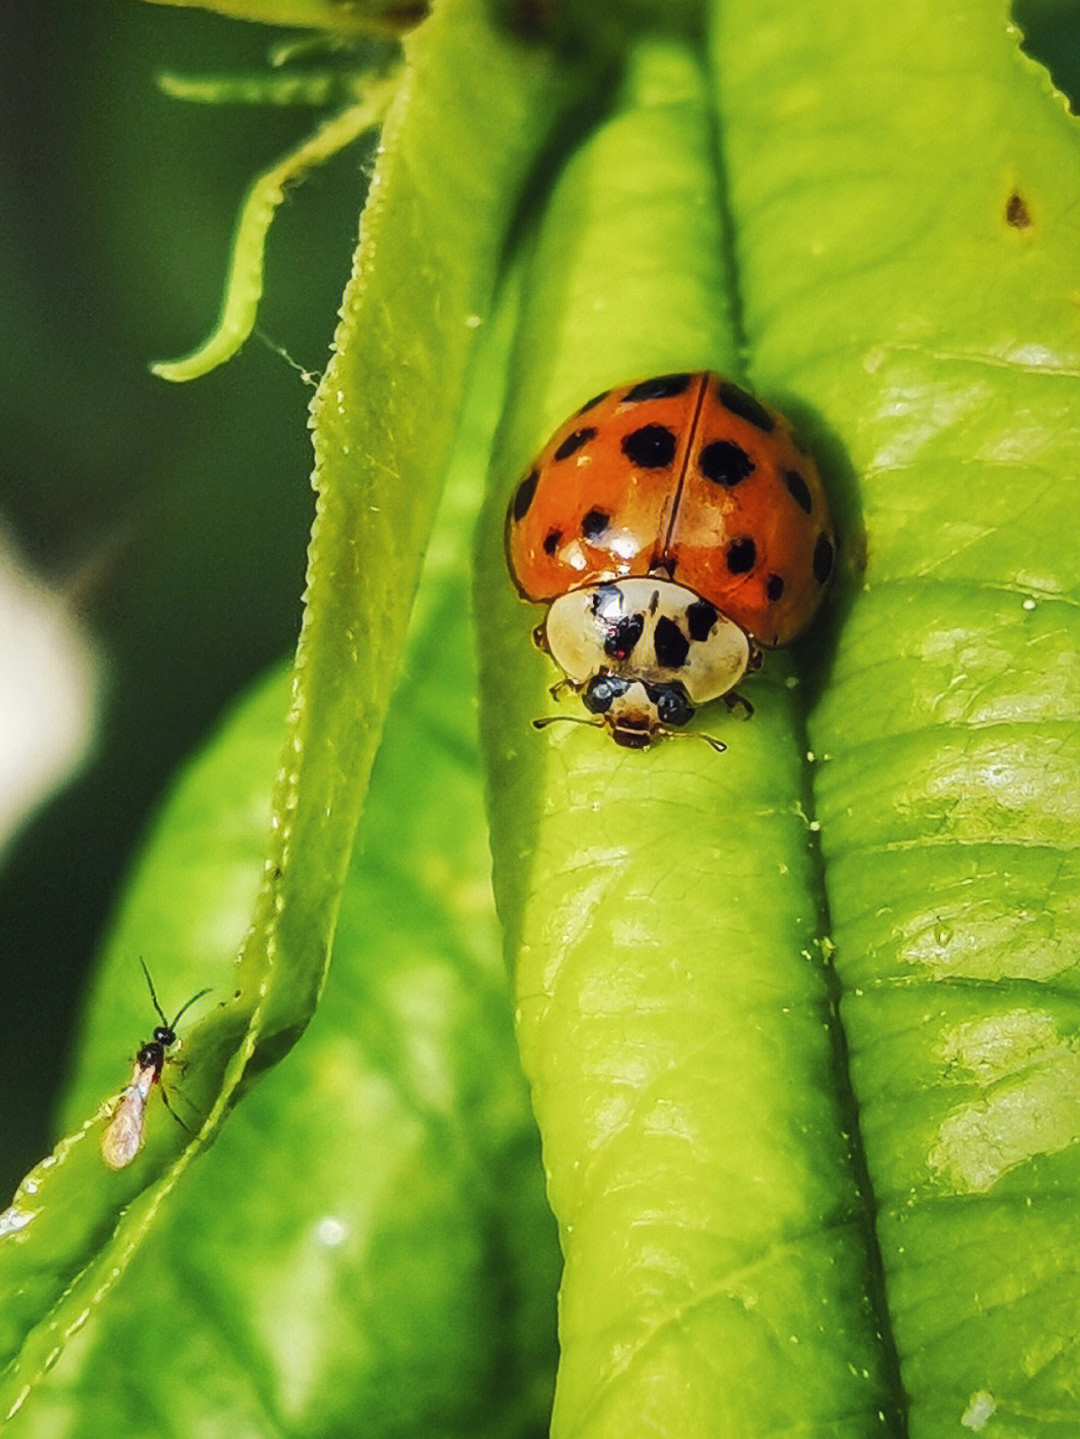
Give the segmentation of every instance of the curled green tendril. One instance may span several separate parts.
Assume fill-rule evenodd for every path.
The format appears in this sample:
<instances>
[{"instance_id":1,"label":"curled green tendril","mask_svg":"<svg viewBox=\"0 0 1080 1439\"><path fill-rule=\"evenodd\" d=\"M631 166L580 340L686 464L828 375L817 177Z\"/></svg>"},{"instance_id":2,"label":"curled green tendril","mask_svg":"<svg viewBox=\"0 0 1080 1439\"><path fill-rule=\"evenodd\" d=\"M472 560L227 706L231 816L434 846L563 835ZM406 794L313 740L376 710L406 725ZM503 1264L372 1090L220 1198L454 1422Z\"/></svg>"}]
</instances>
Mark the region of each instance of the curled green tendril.
<instances>
[{"instance_id":1,"label":"curled green tendril","mask_svg":"<svg viewBox=\"0 0 1080 1439\"><path fill-rule=\"evenodd\" d=\"M221 314L217 325L206 341L184 358L152 365L152 372L163 379L179 382L201 377L233 357L253 331L263 287L263 265L267 232L279 205L283 202L286 183L300 178L312 167L322 163L380 123L398 83L398 70L376 81L364 81L364 98L328 119L311 135L255 180L239 216Z\"/></svg>"}]
</instances>

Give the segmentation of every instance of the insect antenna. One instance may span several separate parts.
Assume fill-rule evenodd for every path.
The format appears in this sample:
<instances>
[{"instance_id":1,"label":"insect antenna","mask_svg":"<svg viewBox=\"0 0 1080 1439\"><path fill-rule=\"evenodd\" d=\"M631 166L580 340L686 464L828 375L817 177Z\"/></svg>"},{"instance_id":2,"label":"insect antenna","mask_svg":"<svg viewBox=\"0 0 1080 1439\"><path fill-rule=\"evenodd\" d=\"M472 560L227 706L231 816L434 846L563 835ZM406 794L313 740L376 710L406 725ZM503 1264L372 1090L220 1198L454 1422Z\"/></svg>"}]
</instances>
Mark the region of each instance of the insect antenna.
<instances>
[{"instance_id":1,"label":"insect antenna","mask_svg":"<svg viewBox=\"0 0 1080 1439\"><path fill-rule=\"evenodd\" d=\"M144 960L140 956L140 962L150 993L153 1005L164 1026L168 1027L168 1022L158 1000L150 974Z\"/></svg>"},{"instance_id":2,"label":"insect antenna","mask_svg":"<svg viewBox=\"0 0 1080 1439\"><path fill-rule=\"evenodd\" d=\"M661 732L667 737L698 739L704 741L717 753L723 753L727 751L728 747L724 742L702 731L694 730L668 729Z\"/></svg>"},{"instance_id":3,"label":"insect antenna","mask_svg":"<svg viewBox=\"0 0 1080 1439\"><path fill-rule=\"evenodd\" d=\"M140 957L140 964L144 973L154 1007L165 1028L174 1031L179 1020L186 1011L198 1000L211 991L208 987L193 995L179 1010L170 1024L160 1005L149 971L144 961Z\"/></svg>"},{"instance_id":4,"label":"insect antenna","mask_svg":"<svg viewBox=\"0 0 1080 1439\"><path fill-rule=\"evenodd\" d=\"M199 999L211 992L208 986L194 995L181 1007L169 1028L175 1031L176 1026L179 1020L186 1011Z\"/></svg>"},{"instance_id":5,"label":"insect antenna","mask_svg":"<svg viewBox=\"0 0 1080 1439\"><path fill-rule=\"evenodd\" d=\"M562 722L579 724L591 727L604 728L604 720L598 716L592 719L587 719L574 715L549 715L535 718L531 722L532 726L538 730L545 728L549 725Z\"/></svg>"}]
</instances>

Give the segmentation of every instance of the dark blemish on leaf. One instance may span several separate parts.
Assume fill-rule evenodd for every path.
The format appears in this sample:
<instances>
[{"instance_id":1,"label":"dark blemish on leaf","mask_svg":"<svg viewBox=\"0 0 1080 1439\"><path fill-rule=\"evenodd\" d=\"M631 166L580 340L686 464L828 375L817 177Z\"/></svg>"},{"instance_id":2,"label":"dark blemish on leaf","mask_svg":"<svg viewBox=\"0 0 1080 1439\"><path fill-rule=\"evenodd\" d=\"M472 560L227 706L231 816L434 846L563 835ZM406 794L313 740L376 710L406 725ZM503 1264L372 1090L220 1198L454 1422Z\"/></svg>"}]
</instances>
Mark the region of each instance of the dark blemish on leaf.
<instances>
[{"instance_id":1,"label":"dark blemish on leaf","mask_svg":"<svg viewBox=\"0 0 1080 1439\"><path fill-rule=\"evenodd\" d=\"M1021 230L1031 228L1033 222L1025 200L1016 192L1010 195L1005 208L1005 219L1007 224L1014 228Z\"/></svg>"}]
</instances>

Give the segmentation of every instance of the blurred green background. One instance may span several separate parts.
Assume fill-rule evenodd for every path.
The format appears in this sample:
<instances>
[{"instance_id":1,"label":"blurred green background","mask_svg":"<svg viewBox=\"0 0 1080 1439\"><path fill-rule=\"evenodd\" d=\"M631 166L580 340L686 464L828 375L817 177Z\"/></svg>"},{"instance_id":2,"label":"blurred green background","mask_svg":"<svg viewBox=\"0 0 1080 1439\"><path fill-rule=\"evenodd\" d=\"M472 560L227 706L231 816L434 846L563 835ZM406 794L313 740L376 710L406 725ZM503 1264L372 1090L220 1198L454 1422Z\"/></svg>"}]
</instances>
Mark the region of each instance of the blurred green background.
<instances>
[{"instance_id":1,"label":"blurred green background","mask_svg":"<svg viewBox=\"0 0 1080 1439\"><path fill-rule=\"evenodd\" d=\"M313 128L312 111L182 104L159 93L155 78L162 69L194 74L261 70L278 30L125 0L42 0L30 19L9 12L0 57L0 286L3 302L0 522L32 568L65 594L104 656L106 681L96 750L76 781L25 823L4 854L0 877L0 1021L1 1203L54 1139L49 1118L77 1029L84 985L126 867L171 776L249 679L292 648L298 629L307 535L313 510L306 408L312 391L282 357L256 338L225 370L184 388L152 378L148 362L188 351L216 319L234 220L250 179ZM290 193L272 232L260 329L304 368L322 368L351 256L372 151L356 146Z\"/></svg>"}]
</instances>

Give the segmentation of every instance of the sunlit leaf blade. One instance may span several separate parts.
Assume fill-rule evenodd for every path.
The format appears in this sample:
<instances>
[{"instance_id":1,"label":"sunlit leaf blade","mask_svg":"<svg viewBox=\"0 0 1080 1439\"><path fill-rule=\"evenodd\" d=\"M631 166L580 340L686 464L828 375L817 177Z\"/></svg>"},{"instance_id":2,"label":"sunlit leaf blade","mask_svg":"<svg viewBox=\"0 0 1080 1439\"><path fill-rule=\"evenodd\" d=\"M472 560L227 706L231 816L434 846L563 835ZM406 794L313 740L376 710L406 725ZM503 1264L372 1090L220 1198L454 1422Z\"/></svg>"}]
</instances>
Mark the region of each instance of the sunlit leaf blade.
<instances>
[{"instance_id":1,"label":"sunlit leaf blade","mask_svg":"<svg viewBox=\"0 0 1080 1439\"><path fill-rule=\"evenodd\" d=\"M852 549L865 529L866 581L854 580L834 662L808 730L822 763L815 786L845 1027L876 1204L890 1308L916 1439L974 1432L1039 1439L1080 1429L1076 1219L1080 1169L1076 956L1080 927L1080 763L1075 716L1080 695L1076 475L1080 466L1080 224L1080 131L1040 69L1023 56L1001 0L968 0L950 8L912 2L883 11L831 3L715 5L716 87L753 374L759 384L799 397L809 431L833 449Z\"/></svg>"},{"instance_id":2,"label":"sunlit leaf blade","mask_svg":"<svg viewBox=\"0 0 1080 1439\"><path fill-rule=\"evenodd\" d=\"M11 1427L18 1439L139 1432L148 1404L191 1432L212 1431L226 1413L231 1427L251 1437L362 1431L373 1439L410 1432L520 1436L543 1428L549 1406L557 1252L516 1054L491 894L473 706L456 702L474 683L467 563L499 369L468 416L420 595L408 656L410 677L394 698L367 805L364 849L347 874L330 980L318 1014L297 1050L251 1093L168 1207L130 1270ZM227 981L264 848L264 818L289 682L284 672L258 688L185 775L148 844L111 942L68 1111L82 1113L124 1042L133 998L131 953L157 953L163 982L180 989L211 967ZM163 1110L150 1108L151 1127L170 1123Z\"/></svg>"},{"instance_id":3,"label":"sunlit leaf blade","mask_svg":"<svg viewBox=\"0 0 1080 1439\"><path fill-rule=\"evenodd\" d=\"M899 1433L888 1341L882 1339L869 1220L858 1192L847 1097L820 942L820 888L805 811L804 744L790 659L773 655L746 688L758 711L745 725L717 707L696 722L730 745L723 756L690 739L672 739L645 753L620 750L600 731L568 725L533 731L536 714L584 713L573 696L552 702L553 666L527 642L539 614L517 601L507 581L499 538L507 500L552 426L611 383L701 367L741 375L734 278L726 266L723 206L708 87L692 50L649 43L638 48L613 115L569 161L548 204L531 270L477 581L497 890L515 982L520 1044L544 1141L549 1188L567 1262L560 1302L561 1357L552 1434L559 1436Z\"/></svg>"},{"instance_id":4,"label":"sunlit leaf blade","mask_svg":"<svg viewBox=\"0 0 1080 1439\"><path fill-rule=\"evenodd\" d=\"M316 482L320 496L286 758L275 791L271 855L237 976L234 994L186 1034L192 1057L182 1083L198 1138L175 1126L155 1128L138 1163L116 1175L107 1174L92 1142L81 1141L33 1178L34 1192L18 1195L19 1211L34 1217L0 1242L2 1310L0 1416L16 1408L120 1274L190 1159L216 1131L261 1036L260 1067L280 1056L306 1026L320 990L360 805L398 666L412 599L459 412L472 339L487 310L497 261L528 175L573 92L546 52L490 27L478 7L452 0L409 42L406 76L391 113L332 361L315 404ZM489 77L483 92L462 94L476 65Z\"/></svg>"}]
</instances>

